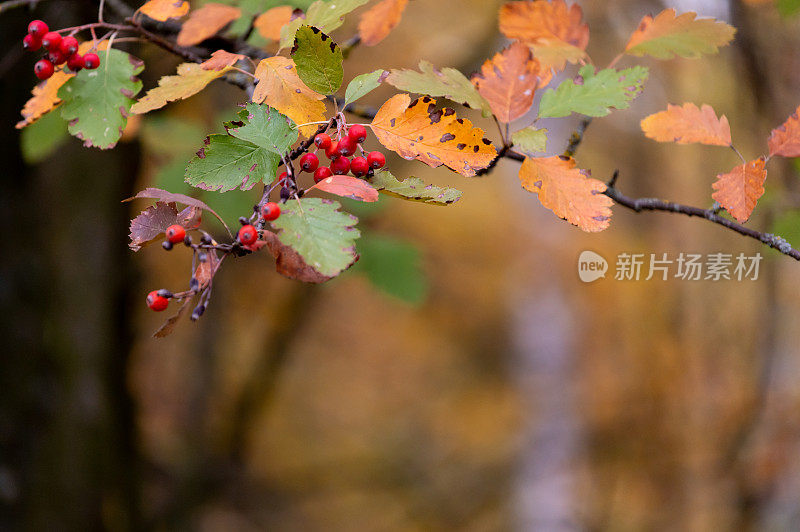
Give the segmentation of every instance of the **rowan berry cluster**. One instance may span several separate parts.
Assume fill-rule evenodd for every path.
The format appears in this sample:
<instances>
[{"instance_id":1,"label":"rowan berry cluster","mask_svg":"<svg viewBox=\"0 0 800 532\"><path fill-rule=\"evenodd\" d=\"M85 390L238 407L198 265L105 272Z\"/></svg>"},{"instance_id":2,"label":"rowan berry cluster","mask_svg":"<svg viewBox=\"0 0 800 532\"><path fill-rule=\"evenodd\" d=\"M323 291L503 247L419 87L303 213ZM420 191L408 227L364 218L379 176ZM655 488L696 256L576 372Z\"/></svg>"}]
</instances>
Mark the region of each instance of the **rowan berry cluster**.
<instances>
[{"instance_id":1,"label":"rowan berry cluster","mask_svg":"<svg viewBox=\"0 0 800 532\"><path fill-rule=\"evenodd\" d=\"M267 186L261 202L254 206L252 216L238 219L241 225L232 244L218 244L205 232L199 244L195 244L182 225L172 225L166 229L162 247L168 251L181 242L193 250L195 260L204 263L209 260L209 253L232 254L239 257L258 249L261 232L267 222L275 221L281 214L280 204L268 200L272 190L280 185L280 202L286 202L292 197L302 197L307 190L298 187L291 161L286 158L286 170L280 173L272 187ZM362 146L368 136L366 128L359 124L348 126L343 123L336 131L337 141L325 132L317 133L312 142L302 145L303 152L313 146L315 151L304 153L299 159L300 172L311 173L316 184L332 175L352 175L358 178L370 177L373 172L385 166L386 159L383 153L376 151L367 153ZM201 293L200 302L193 311L191 319L196 320L204 313L210 299L210 286L201 286L194 274L190 281L190 290L174 294L166 289L151 291L147 297L147 306L154 311L162 311L167 308L171 299L183 300ZM330 162L328 166L321 166L318 154L321 150ZM348 158L359 153L356 157Z\"/></svg>"},{"instance_id":2,"label":"rowan berry cluster","mask_svg":"<svg viewBox=\"0 0 800 532\"><path fill-rule=\"evenodd\" d=\"M45 80L51 77L55 71L57 66L64 65L73 72L77 72L84 68L91 70L97 68L100 64L99 56L94 53L78 54L79 42L75 37L71 36L62 37L57 31L50 31L48 25L40 20L33 20L28 27L28 33L23 39L23 46L25 50L34 51L44 48L46 52L43 58L36 62L34 66L34 73L40 80Z\"/></svg>"}]
</instances>

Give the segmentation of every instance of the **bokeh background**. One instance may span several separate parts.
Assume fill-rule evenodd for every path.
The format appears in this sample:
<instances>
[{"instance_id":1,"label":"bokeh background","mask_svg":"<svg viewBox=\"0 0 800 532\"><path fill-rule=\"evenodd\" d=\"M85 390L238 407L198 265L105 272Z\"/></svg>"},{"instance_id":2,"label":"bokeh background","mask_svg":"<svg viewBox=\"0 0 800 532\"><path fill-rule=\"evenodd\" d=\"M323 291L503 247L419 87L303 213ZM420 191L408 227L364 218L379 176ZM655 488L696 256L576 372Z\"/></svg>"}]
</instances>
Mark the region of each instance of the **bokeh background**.
<instances>
[{"instance_id":1,"label":"bokeh background","mask_svg":"<svg viewBox=\"0 0 800 532\"><path fill-rule=\"evenodd\" d=\"M156 287L180 288L188 283L189 256L183 249L167 254L155 245L133 254L127 247L127 222L147 205L119 201L152 184L183 192L182 169L207 133L218 132L245 96L240 90L218 81L200 95L134 122L115 151L86 150L50 118L21 137L14 124L34 82L31 57L19 45L28 19L41 18L59 27L96 20L96 2L45 0L32 12L22 8L0 13L0 152L2 156L0 212L0 530L402 531L429 530L800 530L800 264L705 221L660 213L636 214L615 206L611 229L591 236L556 218L518 185L518 163L503 161L491 175L474 180L391 157L392 172L464 190L463 200L444 208L383 198L374 208L346 203L363 221L362 262L324 286L306 286L277 275L269 255L227 261L216 281L213 301L200 323L183 322L166 340L150 338L163 318L144 307L145 294ZM640 61L653 69L644 91L630 109L593 122L576 159L601 180L620 169L619 189L632 196L655 196L708 207L714 176L738 164L734 152L718 148L658 144L642 137L638 121L670 103L707 103L730 118L735 144L750 159L766 151L766 135L800 105L800 19L782 16L771 2L710 0L580 1L592 31L589 52L597 65L605 65L619 52L643 15L671 7L724 19L738 28L736 41L718 55L696 60ZM411 0L402 24L378 47L354 49L346 65L346 78L378 68L415 67L420 58L469 73L506 44L497 29L498 0ZM576 258L588 248L613 261L619 253L763 253L758 281L615 281L611 275L590 285L579 282ZM766 193L749 225L776 231L800 245L798 173L791 161L771 161ZM247 212L258 192L202 195L230 221ZM179 62L151 46L128 48L146 61L145 89ZM550 120L549 150L560 153L578 119ZM495 126L470 110L463 112L496 138ZM377 106L394 92L387 86L366 98ZM354 34L357 15L336 33L340 41Z\"/></svg>"}]
</instances>

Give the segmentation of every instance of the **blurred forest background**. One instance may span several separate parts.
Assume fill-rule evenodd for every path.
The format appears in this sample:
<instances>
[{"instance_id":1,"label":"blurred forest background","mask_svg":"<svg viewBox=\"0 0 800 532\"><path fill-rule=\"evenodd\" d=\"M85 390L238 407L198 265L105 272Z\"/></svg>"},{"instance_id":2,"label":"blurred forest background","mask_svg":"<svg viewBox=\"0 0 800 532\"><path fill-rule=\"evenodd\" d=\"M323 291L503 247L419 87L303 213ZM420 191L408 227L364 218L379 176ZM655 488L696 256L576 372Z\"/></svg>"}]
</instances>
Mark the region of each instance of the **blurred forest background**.
<instances>
[{"instance_id":1,"label":"blurred forest background","mask_svg":"<svg viewBox=\"0 0 800 532\"><path fill-rule=\"evenodd\" d=\"M185 193L181 171L206 134L217 131L245 97L240 90L219 81L201 94L132 123L124 141L112 151L87 150L50 120L22 137L13 126L34 82L32 54L22 55L21 39L32 17L62 27L96 20L97 2L47 0L35 8L0 12L0 68L2 183L0 209L0 530L246 530L361 531L434 530L800 530L800 264L702 220L663 214L636 214L616 207L610 230L590 236L556 218L518 185L518 163L505 161L488 177L471 179L390 157L393 173L460 188L465 198L447 209L384 199L372 210L348 204L365 222L361 264L326 286L307 286L280 277L267 254L224 264L209 311L197 325L185 321L165 340L150 337L165 316L147 311L144 296L155 287L181 288L188 279L185 249L166 254L156 244L135 254L127 248L128 221L146 205L119 201L152 184ZM652 70L644 91L631 108L594 121L576 158L600 180L620 169L619 189L633 196L656 196L708 207L714 176L738 163L734 152L705 147L656 144L642 136L638 121L672 103L707 103L730 118L736 144L749 158L765 152L767 135L800 105L800 18L782 17L772 2L710 0L580 1L592 31L589 52L599 66L609 63L645 14L672 7L726 20L739 29L734 44L700 60L644 61ZM412 0L400 26L377 48L356 47L346 63L346 80L376 68L415 67L420 58L470 74L506 44L496 28L500 0ZM612 261L620 253L764 253L758 282L618 281L579 282L576 259L587 248ZM790 162L774 161L752 226L776 231L800 245L798 172ZM150 45L127 48L145 60L145 90L176 67L179 60ZM203 199L233 222L255 202L249 193L203 194ZM549 150L560 154L577 119L551 120ZM358 11L336 35L342 41L354 33ZM386 86L367 98L377 106L394 92ZM493 137L495 125L468 112Z\"/></svg>"}]
</instances>

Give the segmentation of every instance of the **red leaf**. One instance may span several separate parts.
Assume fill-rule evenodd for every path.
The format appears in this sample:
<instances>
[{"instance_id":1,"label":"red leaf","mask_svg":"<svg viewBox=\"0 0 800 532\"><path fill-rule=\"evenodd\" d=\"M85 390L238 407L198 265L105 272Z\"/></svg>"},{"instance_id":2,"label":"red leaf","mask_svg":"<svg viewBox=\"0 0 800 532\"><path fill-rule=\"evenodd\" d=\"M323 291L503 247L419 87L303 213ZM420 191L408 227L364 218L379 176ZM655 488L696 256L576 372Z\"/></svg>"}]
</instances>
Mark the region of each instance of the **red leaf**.
<instances>
[{"instance_id":1,"label":"red leaf","mask_svg":"<svg viewBox=\"0 0 800 532\"><path fill-rule=\"evenodd\" d=\"M769 138L770 157L776 155L787 157L800 157L800 107L798 107L794 114L789 117L784 124L773 130Z\"/></svg>"},{"instance_id":2,"label":"red leaf","mask_svg":"<svg viewBox=\"0 0 800 532\"><path fill-rule=\"evenodd\" d=\"M354 177L343 175L335 175L324 179L315 185L311 189L318 189L329 193L362 201L369 202L374 202L378 200L379 195L378 191L365 181Z\"/></svg>"},{"instance_id":3,"label":"red leaf","mask_svg":"<svg viewBox=\"0 0 800 532\"><path fill-rule=\"evenodd\" d=\"M230 234L230 231L222 218L212 209L206 204L199 200L183 194L173 193L161 189L149 187L143 190L138 193L133 197L122 200L125 202L140 198L146 198L159 200L166 203L174 202L209 211L219 220Z\"/></svg>"}]
</instances>

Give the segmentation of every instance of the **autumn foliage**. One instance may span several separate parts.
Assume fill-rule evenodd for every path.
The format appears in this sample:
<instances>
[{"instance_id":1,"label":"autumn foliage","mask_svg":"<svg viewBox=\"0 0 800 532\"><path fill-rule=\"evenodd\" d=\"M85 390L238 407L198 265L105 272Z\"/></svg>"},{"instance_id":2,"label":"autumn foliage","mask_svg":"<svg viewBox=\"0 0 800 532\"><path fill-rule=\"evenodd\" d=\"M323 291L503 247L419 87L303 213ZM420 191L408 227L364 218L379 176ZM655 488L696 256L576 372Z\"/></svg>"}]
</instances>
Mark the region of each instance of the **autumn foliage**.
<instances>
[{"instance_id":1,"label":"autumn foliage","mask_svg":"<svg viewBox=\"0 0 800 532\"><path fill-rule=\"evenodd\" d=\"M555 215L590 233L609 228L614 202L608 186L580 167L572 151L551 145L538 119L582 115L586 120L626 109L646 89L650 67L637 64L617 69L617 62L647 56L658 59L693 58L715 53L734 39L735 29L723 22L669 9L642 19L616 57L605 68L590 59L590 31L580 6L560 0L511 1L502 6L498 15L498 31L510 41L482 64L480 71L468 76L453 67L437 66L420 57L418 69L379 69L353 76L345 72L346 56L355 45L378 46L401 23L410 3L406 0L315 1L304 12L283 4L260 13L246 10L252 8L210 2L191 10L186 1L150 0L139 7L130 22L130 31L140 31L147 20L180 24L174 39L159 37L158 45L184 58L174 75L165 76L143 94L137 77L143 66L135 57L114 48L114 39L84 41L81 49L110 49L106 66L93 75L62 70L34 88L17 127L24 128L58 107L72 134L89 146L111 148L120 138L130 116L146 114L197 94L218 79L246 89L239 116L209 135L186 166L185 181L196 188L220 193L263 185L263 195L254 212L268 201L281 201L281 217L266 221L244 212L261 236L256 244L216 242L201 228L202 213L208 206L191 198L152 189L139 196L157 200L131 222L131 248L137 250L160 237L169 225L182 225L189 233L205 235L200 269L179 299L207 298L214 277L225 255L246 255L266 248L276 259L278 273L303 281L320 282L340 274L358 260L358 220L325 194L374 203L382 195L436 205L450 205L462 195L456 188L429 186L412 176L394 177L390 158L386 168L370 168L366 174L330 175L308 182L293 162L313 149L316 135L328 132L342 148L355 116L362 117L378 143L401 158L451 170L457 179L487 174L504 158L520 160L519 184ZM711 197L738 222L749 220L763 192L770 156L800 157L800 108L768 138L769 155L750 160L717 177ZM707 105L684 103L653 114L640 121L645 136L658 142L693 143L734 148L728 119ZM399 91L371 112L360 110L356 102L384 84ZM335 33L352 11L362 7L356 39L344 40ZM237 32L254 32L267 41L262 47L224 45ZM221 48L201 58L192 47L212 42ZM322 150L333 158L359 155L333 146ZM441 105L444 98L457 107ZM109 105L96 106L97 97Z\"/></svg>"}]
</instances>

